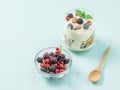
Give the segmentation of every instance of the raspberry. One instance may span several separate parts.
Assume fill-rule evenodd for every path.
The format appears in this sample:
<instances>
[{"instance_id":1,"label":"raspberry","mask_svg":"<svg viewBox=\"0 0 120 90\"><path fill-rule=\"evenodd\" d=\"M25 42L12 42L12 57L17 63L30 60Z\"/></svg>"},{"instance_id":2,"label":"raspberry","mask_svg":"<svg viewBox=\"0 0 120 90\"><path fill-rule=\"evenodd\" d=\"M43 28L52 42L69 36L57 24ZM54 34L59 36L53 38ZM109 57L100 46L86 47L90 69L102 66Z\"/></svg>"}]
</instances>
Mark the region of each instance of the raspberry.
<instances>
[{"instance_id":1,"label":"raspberry","mask_svg":"<svg viewBox=\"0 0 120 90\"><path fill-rule=\"evenodd\" d=\"M61 70L57 69L56 68L55 73L59 73L60 71Z\"/></svg>"},{"instance_id":2,"label":"raspberry","mask_svg":"<svg viewBox=\"0 0 120 90\"><path fill-rule=\"evenodd\" d=\"M54 66L57 67L57 64L55 62Z\"/></svg>"},{"instance_id":3,"label":"raspberry","mask_svg":"<svg viewBox=\"0 0 120 90\"><path fill-rule=\"evenodd\" d=\"M90 26L92 23L93 22L89 21L86 23Z\"/></svg>"},{"instance_id":4,"label":"raspberry","mask_svg":"<svg viewBox=\"0 0 120 90\"><path fill-rule=\"evenodd\" d=\"M67 15L66 20L69 21L70 19L69 15L68 17Z\"/></svg>"},{"instance_id":5,"label":"raspberry","mask_svg":"<svg viewBox=\"0 0 120 90\"><path fill-rule=\"evenodd\" d=\"M64 68L64 64L60 64L59 66L61 70L62 69Z\"/></svg>"},{"instance_id":6,"label":"raspberry","mask_svg":"<svg viewBox=\"0 0 120 90\"><path fill-rule=\"evenodd\" d=\"M45 59L45 64L46 64L50 63L50 59Z\"/></svg>"},{"instance_id":7,"label":"raspberry","mask_svg":"<svg viewBox=\"0 0 120 90\"><path fill-rule=\"evenodd\" d=\"M64 70L65 69L60 69L60 72L63 72Z\"/></svg>"},{"instance_id":8,"label":"raspberry","mask_svg":"<svg viewBox=\"0 0 120 90\"><path fill-rule=\"evenodd\" d=\"M49 68L51 66L48 64L46 64L46 68Z\"/></svg>"},{"instance_id":9,"label":"raspberry","mask_svg":"<svg viewBox=\"0 0 120 90\"><path fill-rule=\"evenodd\" d=\"M42 62L40 65L41 68L44 68L45 66Z\"/></svg>"}]
</instances>

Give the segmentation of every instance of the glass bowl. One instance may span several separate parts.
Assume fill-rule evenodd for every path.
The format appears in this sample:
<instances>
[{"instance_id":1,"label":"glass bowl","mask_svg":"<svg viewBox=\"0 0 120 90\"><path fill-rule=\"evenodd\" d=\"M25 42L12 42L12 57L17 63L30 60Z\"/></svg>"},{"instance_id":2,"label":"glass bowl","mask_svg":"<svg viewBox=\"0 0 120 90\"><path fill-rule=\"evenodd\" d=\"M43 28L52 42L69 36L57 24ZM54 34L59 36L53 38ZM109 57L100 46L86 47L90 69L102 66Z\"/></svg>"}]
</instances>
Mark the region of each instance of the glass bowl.
<instances>
[{"instance_id":1,"label":"glass bowl","mask_svg":"<svg viewBox=\"0 0 120 90\"><path fill-rule=\"evenodd\" d=\"M38 71L43 77L48 78L61 78L62 77L69 72L72 64L72 58L70 54L64 49L61 48L60 51L61 49L61 54L64 54L65 56L65 58L69 59L69 63L64 65L66 66L64 67L66 67L64 71L62 72L56 73L52 73L48 72L50 73L42 71L40 65L40 64L37 60L38 57L43 57L43 56L47 51L48 55L50 52L54 52L56 49L56 47L49 47L44 49L43 49L38 52L35 57L34 60L35 65Z\"/></svg>"}]
</instances>

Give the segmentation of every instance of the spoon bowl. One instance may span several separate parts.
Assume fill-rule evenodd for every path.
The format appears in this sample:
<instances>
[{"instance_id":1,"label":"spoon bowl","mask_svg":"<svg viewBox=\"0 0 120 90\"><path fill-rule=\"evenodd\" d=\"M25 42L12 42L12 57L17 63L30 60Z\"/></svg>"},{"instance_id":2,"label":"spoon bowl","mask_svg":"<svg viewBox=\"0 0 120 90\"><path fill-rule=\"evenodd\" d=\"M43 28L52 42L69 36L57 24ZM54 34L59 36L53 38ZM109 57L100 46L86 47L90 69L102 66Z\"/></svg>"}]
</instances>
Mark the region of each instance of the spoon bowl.
<instances>
[{"instance_id":1,"label":"spoon bowl","mask_svg":"<svg viewBox=\"0 0 120 90\"><path fill-rule=\"evenodd\" d=\"M101 76L101 72L97 70L92 71L89 75L89 80L93 82L96 82L100 80Z\"/></svg>"}]
</instances>

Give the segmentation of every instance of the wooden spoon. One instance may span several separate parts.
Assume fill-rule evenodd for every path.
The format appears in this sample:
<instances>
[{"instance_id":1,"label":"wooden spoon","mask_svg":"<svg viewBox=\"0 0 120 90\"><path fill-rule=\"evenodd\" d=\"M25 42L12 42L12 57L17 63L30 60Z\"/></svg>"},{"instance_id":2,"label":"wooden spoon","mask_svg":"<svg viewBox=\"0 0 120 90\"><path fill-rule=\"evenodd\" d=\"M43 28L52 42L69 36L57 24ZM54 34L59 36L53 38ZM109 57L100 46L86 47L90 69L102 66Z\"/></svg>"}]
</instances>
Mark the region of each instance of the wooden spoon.
<instances>
[{"instance_id":1,"label":"wooden spoon","mask_svg":"<svg viewBox=\"0 0 120 90\"><path fill-rule=\"evenodd\" d=\"M96 69L91 72L90 73L88 77L91 82L98 82L100 80L101 74L101 68L110 50L110 47L108 47L102 58L100 63Z\"/></svg>"}]
</instances>

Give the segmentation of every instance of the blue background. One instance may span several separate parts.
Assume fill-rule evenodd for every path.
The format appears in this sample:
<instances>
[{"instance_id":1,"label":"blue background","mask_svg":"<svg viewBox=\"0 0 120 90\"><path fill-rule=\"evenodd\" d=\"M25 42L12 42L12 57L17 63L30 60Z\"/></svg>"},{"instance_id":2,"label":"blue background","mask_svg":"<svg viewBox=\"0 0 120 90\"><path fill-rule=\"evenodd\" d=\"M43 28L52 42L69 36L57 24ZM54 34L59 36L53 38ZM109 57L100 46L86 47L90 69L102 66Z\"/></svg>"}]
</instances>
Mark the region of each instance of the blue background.
<instances>
[{"instance_id":1,"label":"blue background","mask_svg":"<svg viewBox=\"0 0 120 90\"><path fill-rule=\"evenodd\" d=\"M0 0L0 90L74 90L119 90L120 88L120 69L119 71L120 65L120 60L119 56L120 50L119 45L120 47L120 39L119 41L120 35L120 1L118 0ZM69 10L74 8L86 8L90 10L94 13L94 17L96 34L96 41L94 47L88 51L84 52L73 52L67 49L61 39L61 34L64 29L64 23L65 13ZM58 46L63 44L63 48L67 50L73 57L73 61L72 68L69 74L64 77L60 79L54 80L47 80L42 77L37 71L35 66L33 62L35 55L40 49L45 48L51 46ZM94 69L98 64L105 50L109 46L111 46L111 50L102 69L102 78L100 82L95 84L91 83L88 79L88 75L90 71Z\"/></svg>"}]
</instances>

